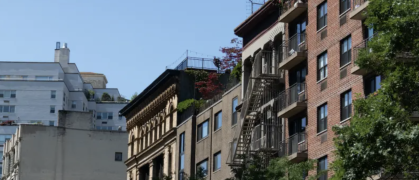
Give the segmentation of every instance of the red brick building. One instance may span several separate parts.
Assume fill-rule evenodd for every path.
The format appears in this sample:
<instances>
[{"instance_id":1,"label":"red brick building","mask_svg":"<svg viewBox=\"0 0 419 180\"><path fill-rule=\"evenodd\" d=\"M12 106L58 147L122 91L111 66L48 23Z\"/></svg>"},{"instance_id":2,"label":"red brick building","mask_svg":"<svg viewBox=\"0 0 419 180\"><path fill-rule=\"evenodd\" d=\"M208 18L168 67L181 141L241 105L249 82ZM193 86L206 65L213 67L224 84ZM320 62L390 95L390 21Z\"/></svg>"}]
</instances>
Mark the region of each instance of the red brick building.
<instances>
[{"instance_id":1,"label":"red brick building","mask_svg":"<svg viewBox=\"0 0 419 180\"><path fill-rule=\"evenodd\" d=\"M373 30L363 26L365 16L364 12L368 4L367 0L291 0L283 2L282 7L275 1L269 1L247 19L235 29L235 34L243 38L244 45L243 60L243 102L241 112L241 129L236 134L238 142L234 158L231 163L232 167L245 161L239 155L253 152L262 151L254 148L253 143L262 141L262 144L268 144L263 151L272 156L287 156L292 161L297 163L309 159L318 159L318 169L326 169L334 159L333 126L349 124L353 111L352 102L358 94L362 97L380 88L381 77L358 68L354 62L357 56L357 51L361 48L365 48L369 37L373 36ZM279 133L273 133L269 130L271 126L266 119L265 107L271 107L275 121L280 123ZM274 139L267 138L259 140L261 136L254 136L257 132L263 136L277 135L281 143L273 143ZM266 124L261 133L255 131L255 126ZM268 99L266 94L273 94ZM319 179L328 179L324 176ZM333 172L328 173L329 178Z\"/></svg>"}]
</instances>

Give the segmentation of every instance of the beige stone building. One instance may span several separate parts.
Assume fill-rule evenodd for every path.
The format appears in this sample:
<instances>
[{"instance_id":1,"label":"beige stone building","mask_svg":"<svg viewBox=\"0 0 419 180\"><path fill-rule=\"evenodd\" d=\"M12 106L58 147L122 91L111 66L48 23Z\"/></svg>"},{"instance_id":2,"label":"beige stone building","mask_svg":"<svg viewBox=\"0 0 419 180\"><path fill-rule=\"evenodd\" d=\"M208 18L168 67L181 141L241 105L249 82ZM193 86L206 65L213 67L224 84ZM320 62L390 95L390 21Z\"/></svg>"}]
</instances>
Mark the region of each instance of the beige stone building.
<instances>
[{"instance_id":1,"label":"beige stone building","mask_svg":"<svg viewBox=\"0 0 419 180\"><path fill-rule=\"evenodd\" d=\"M228 153L233 142L233 134L238 123L238 116L236 108L241 100L241 86L239 81L227 83L228 74L221 75L225 85L222 92L211 99L204 102L203 106L198 109L193 106L181 111L177 109L179 102L192 98L199 99L199 95L196 91L194 77L183 70L188 69L195 69L199 67L193 67L194 58L187 59L173 69L169 69L164 72L120 112L127 118L127 129L129 133L128 152L128 158L125 162L127 169L127 180L150 180L163 177L163 175L170 175L173 180L182 180L186 175L193 176L199 166L203 168L208 179L223 179L231 177L230 168L227 164ZM199 65L206 64L212 65L212 59L200 60ZM217 67L205 66L203 70L212 72Z\"/></svg>"},{"instance_id":2,"label":"beige stone building","mask_svg":"<svg viewBox=\"0 0 419 180\"><path fill-rule=\"evenodd\" d=\"M93 114L92 112L59 111L58 127L53 126L33 125L20 125L14 135L4 144L3 161L3 175L2 180L45 180L49 179L72 180L78 179L89 180L116 180L125 178L125 166L123 162L127 157L125 145L127 140L127 132L121 131L95 130L91 130Z\"/></svg>"}]
</instances>

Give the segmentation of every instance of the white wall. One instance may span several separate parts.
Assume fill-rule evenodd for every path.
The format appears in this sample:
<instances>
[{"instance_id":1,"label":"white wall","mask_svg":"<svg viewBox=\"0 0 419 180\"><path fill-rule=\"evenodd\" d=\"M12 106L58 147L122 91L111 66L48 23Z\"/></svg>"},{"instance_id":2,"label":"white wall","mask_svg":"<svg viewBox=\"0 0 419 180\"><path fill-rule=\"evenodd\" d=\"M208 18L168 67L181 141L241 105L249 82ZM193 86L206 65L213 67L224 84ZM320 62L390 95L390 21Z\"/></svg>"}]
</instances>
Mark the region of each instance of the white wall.
<instances>
[{"instance_id":1,"label":"white wall","mask_svg":"<svg viewBox=\"0 0 419 180\"><path fill-rule=\"evenodd\" d=\"M113 112L113 119L111 120L95 120L95 126L113 126L117 128L117 127L121 126L123 131L126 131L126 120L124 116L122 116L120 120L119 116L119 112L123 107L127 105L127 103L97 103L96 106L96 112ZM103 124L103 122L106 122L106 124ZM116 130L118 129L113 129Z\"/></svg>"},{"instance_id":2,"label":"white wall","mask_svg":"<svg viewBox=\"0 0 419 180\"><path fill-rule=\"evenodd\" d=\"M28 80L34 80L36 75L37 76L53 76L53 79L56 80L58 79L63 80L64 78L64 72L61 67L59 63L45 62L46 63L41 62L37 63L21 62L1 62L0 65L0 75L26 75L28 76Z\"/></svg>"}]
</instances>

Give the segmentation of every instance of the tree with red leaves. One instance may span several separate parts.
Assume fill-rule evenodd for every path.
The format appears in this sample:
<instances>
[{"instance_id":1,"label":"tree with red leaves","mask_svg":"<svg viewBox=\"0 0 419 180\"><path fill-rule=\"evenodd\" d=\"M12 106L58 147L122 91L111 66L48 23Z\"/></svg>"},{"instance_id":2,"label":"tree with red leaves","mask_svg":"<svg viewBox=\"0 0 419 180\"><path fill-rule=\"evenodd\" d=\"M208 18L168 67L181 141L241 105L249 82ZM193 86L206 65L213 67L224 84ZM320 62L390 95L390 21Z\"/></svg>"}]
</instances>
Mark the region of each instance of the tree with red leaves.
<instances>
[{"instance_id":1,"label":"tree with red leaves","mask_svg":"<svg viewBox=\"0 0 419 180\"><path fill-rule=\"evenodd\" d=\"M242 50L242 40L238 39L239 38L235 38L231 40L231 44L235 44L234 45L233 47L222 47L220 50L221 52L225 54L221 59L221 69L223 70L232 69L240 62L241 62L243 48Z\"/></svg>"},{"instance_id":2,"label":"tree with red leaves","mask_svg":"<svg viewBox=\"0 0 419 180\"><path fill-rule=\"evenodd\" d=\"M222 92L221 87L222 89L222 85L219 81L219 77L217 73L211 73L208 75L208 79L204 81L200 81L195 83L196 87L201 94L203 99L210 99L214 97L216 95Z\"/></svg>"}]
</instances>

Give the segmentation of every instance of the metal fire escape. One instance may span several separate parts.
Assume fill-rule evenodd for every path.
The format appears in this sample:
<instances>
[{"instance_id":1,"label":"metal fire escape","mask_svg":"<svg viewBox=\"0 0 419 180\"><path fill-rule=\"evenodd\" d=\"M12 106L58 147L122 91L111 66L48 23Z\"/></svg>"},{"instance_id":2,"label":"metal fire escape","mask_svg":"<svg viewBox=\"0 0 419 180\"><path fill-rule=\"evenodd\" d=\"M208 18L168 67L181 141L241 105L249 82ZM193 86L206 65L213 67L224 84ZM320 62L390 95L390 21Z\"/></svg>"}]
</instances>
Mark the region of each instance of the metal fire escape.
<instances>
[{"instance_id":1,"label":"metal fire escape","mask_svg":"<svg viewBox=\"0 0 419 180\"><path fill-rule=\"evenodd\" d=\"M284 77L281 70L281 74L277 68L278 64L278 60L273 52L274 51L262 51L257 53L254 59L251 76L248 81L246 94L244 98L243 104L240 116L240 120L234 136L236 141L232 146L229 156L229 164L232 166L240 165L245 162L247 156L252 153L259 150L263 147L268 150L273 150L277 148L271 148L271 145L266 146L266 144L273 144L271 143L265 143L267 139L271 140L280 142L279 138L270 138L272 137L266 138L266 132L271 132L271 130L265 130L269 128L264 121L262 110L263 112L262 106L271 101L278 95L275 93L279 91L280 78ZM280 131L279 127L276 131ZM258 133L258 136L254 135Z\"/></svg>"}]
</instances>

